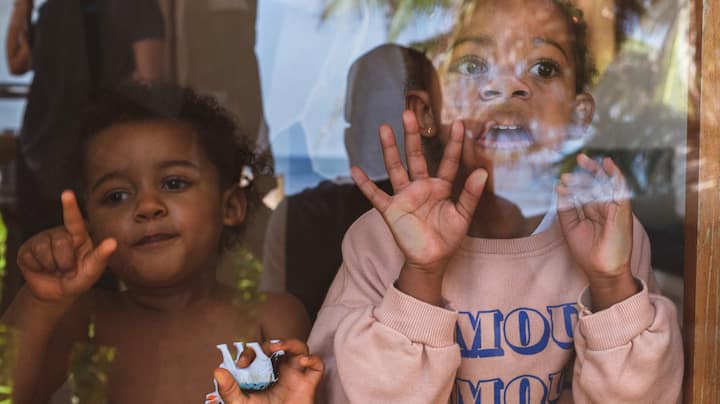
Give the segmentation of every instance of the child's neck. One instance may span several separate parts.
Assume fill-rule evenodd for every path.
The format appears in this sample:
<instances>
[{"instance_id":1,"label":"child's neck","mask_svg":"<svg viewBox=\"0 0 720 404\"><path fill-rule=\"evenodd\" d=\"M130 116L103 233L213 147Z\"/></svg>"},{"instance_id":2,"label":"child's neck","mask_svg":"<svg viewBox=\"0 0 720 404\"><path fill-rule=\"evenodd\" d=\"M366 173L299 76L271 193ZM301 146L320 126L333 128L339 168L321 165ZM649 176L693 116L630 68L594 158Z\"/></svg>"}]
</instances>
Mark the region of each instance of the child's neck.
<instances>
[{"instance_id":1,"label":"child's neck","mask_svg":"<svg viewBox=\"0 0 720 404\"><path fill-rule=\"evenodd\" d=\"M135 285L128 285L128 289L124 294L126 300L130 304L146 310L162 312L180 311L192 307L197 307L211 298L217 293L218 285L213 270L208 272L187 280L178 284L165 287L150 287Z\"/></svg>"},{"instance_id":2,"label":"child's neck","mask_svg":"<svg viewBox=\"0 0 720 404\"><path fill-rule=\"evenodd\" d=\"M545 166L541 171L534 167L512 167L516 170L499 169L488 169L488 179L469 228L468 235L481 238L504 239L526 237L532 234L541 222L548 210L556 208L552 204L557 175L557 170ZM464 180L456 181L456 185L464 184Z\"/></svg>"},{"instance_id":3,"label":"child's neck","mask_svg":"<svg viewBox=\"0 0 720 404\"><path fill-rule=\"evenodd\" d=\"M468 231L468 235L472 237L495 239L505 239L525 237L531 235L541 221L543 216L525 217L517 206L511 202L490 192L485 191L477 207Z\"/></svg>"}]
</instances>

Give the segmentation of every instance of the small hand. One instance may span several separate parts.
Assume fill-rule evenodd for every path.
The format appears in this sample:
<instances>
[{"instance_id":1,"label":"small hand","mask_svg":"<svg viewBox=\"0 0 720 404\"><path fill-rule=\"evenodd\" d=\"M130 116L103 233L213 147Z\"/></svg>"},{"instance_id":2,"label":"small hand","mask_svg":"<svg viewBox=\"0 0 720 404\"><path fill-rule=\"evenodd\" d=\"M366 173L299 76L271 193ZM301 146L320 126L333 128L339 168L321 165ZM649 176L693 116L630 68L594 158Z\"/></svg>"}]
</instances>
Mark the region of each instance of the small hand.
<instances>
[{"instance_id":1,"label":"small hand","mask_svg":"<svg viewBox=\"0 0 720 404\"><path fill-rule=\"evenodd\" d=\"M604 158L601 165L583 153L577 157L578 165L587 172L572 174L563 174L558 189L558 215L562 230L574 259L588 276L595 309L603 309L635 293L637 288L632 277L630 266L633 238L633 222L629 191L622 173L610 158Z\"/></svg>"},{"instance_id":2,"label":"small hand","mask_svg":"<svg viewBox=\"0 0 720 404\"><path fill-rule=\"evenodd\" d=\"M447 262L459 246L466 233L483 190L487 174L484 170L477 169L468 176L457 203L451 199L454 181L459 168L464 134L463 124L459 121L453 124L449 142L445 148L436 178L429 177L426 160L423 154L419 127L415 114L406 110L403 114L406 154L409 174L402 165L392 129L384 124L379 130L386 168L395 193L391 197L377 187L359 167L352 167L352 178L363 193L383 216L406 260L406 267L428 273L441 275Z\"/></svg>"},{"instance_id":3,"label":"small hand","mask_svg":"<svg viewBox=\"0 0 720 404\"><path fill-rule=\"evenodd\" d=\"M106 239L95 248L89 235L74 195L71 191L64 191L61 197L63 212L64 225L44 231L32 237L21 246L18 253L18 264L34 296L42 300L51 301L59 301L65 299L73 299L91 288L105 269L109 257L115 251L117 244L114 239Z\"/></svg>"},{"instance_id":4,"label":"small hand","mask_svg":"<svg viewBox=\"0 0 720 404\"><path fill-rule=\"evenodd\" d=\"M268 355L281 350L286 351L280 365L278 382L265 391L248 393L242 392L230 373L226 369L216 368L214 376L218 383L218 390L225 404L276 404L285 403L310 404L314 403L316 390L324 372L324 364L318 356L310 355L306 344L298 340L290 339L277 342L263 344L263 349ZM255 358L255 352L251 349L245 349L236 364L242 368L249 366Z\"/></svg>"}]
</instances>

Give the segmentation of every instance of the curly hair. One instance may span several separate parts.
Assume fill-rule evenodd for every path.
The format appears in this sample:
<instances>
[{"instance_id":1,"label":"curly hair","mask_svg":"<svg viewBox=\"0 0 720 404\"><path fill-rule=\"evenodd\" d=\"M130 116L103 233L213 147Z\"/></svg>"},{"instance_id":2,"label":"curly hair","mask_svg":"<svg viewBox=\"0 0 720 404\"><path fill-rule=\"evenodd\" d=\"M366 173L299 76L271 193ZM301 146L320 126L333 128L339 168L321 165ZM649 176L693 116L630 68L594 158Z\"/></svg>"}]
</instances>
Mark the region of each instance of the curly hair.
<instances>
[{"instance_id":1,"label":"curly hair","mask_svg":"<svg viewBox=\"0 0 720 404\"><path fill-rule=\"evenodd\" d=\"M597 76L597 71L589 50L588 41L588 28L582 10L575 6L568 0L552 0L558 6L566 20L572 38L571 43L571 48L574 61L576 77L576 93L583 93L593 83Z\"/></svg>"},{"instance_id":2,"label":"curly hair","mask_svg":"<svg viewBox=\"0 0 720 404\"><path fill-rule=\"evenodd\" d=\"M584 17L584 13L569 0L549 0L561 11L571 36L571 51L575 68L575 87L576 93L581 93L587 90L593 83L597 77L597 73L588 44L588 27ZM434 39L413 45L414 48L427 51L428 56L434 59L437 53L446 48L454 37L458 35L463 26L463 22L472 16L475 6L479 0L460 0L456 15L455 23L450 31Z\"/></svg>"},{"instance_id":3,"label":"curly hair","mask_svg":"<svg viewBox=\"0 0 720 404\"><path fill-rule=\"evenodd\" d=\"M198 143L208 159L216 168L219 176L221 190L240 182L244 167L250 168L254 176L272 173L266 158L255 153L256 148L245 134L238 133L238 127L231 114L212 97L196 94L192 89L165 83L161 84L144 85L135 83L122 85L113 91L98 95L83 111L76 126L76 144L70 178L77 195L85 195L86 188L85 167L86 146L91 139L102 131L115 125L132 122L159 120L177 121L189 124L193 129ZM223 247L228 248L236 244L243 234L244 226L224 227L221 242ZM261 203L261 196L255 188L252 180L243 189L246 196L249 213ZM83 198L78 198L85 213Z\"/></svg>"}]
</instances>

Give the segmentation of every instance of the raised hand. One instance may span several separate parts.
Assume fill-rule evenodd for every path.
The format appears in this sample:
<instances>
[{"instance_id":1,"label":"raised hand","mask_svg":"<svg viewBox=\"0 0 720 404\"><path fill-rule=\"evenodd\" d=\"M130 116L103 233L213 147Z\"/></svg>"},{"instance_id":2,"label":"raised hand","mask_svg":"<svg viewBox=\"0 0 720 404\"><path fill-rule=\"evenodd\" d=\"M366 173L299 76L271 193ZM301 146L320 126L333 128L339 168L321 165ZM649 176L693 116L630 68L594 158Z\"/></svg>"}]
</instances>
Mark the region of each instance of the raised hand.
<instances>
[{"instance_id":1,"label":"raised hand","mask_svg":"<svg viewBox=\"0 0 720 404\"><path fill-rule=\"evenodd\" d=\"M468 176L457 202L451 199L454 181L459 168L464 134L463 124L458 121L453 124L449 141L445 148L436 177L430 177L422 148L419 126L414 113L406 109L403 114L408 172L402 165L392 129L384 124L379 131L387 171L394 190L394 195L390 196L376 186L359 167L353 167L351 172L353 179L363 193L383 216L406 260L400 279L401 285L408 270L441 278L448 260L458 248L467 231L483 189L488 173L478 168ZM437 296L428 298L409 293L425 301L436 300Z\"/></svg>"},{"instance_id":2,"label":"raised hand","mask_svg":"<svg viewBox=\"0 0 720 404\"><path fill-rule=\"evenodd\" d=\"M105 269L109 257L115 251L117 244L114 239L107 239L95 247L89 235L74 194L70 191L65 191L61 196L64 225L44 231L32 237L21 246L18 253L18 264L33 294L41 300L58 301L65 299L73 299L91 288Z\"/></svg>"},{"instance_id":3,"label":"raised hand","mask_svg":"<svg viewBox=\"0 0 720 404\"><path fill-rule=\"evenodd\" d=\"M214 376L218 383L218 390L225 404L278 404L282 403L313 404L315 400L316 389L323 375L324 367L322 360L318 356L310 355L306 344L298 340L290 339L277 342L263 344L263 350L269 355L280 350L284 350L285 354L280 365L278 382L267 390L261 392L243 393L227 369L216 368ZM237 363L238 367L248 367L255 357L253 349L245 349Z\"/></svg>"},{"instance_id":4,"label":"raised hand","mask_svg":"<svg viewBox=\"0 0 720 404\"><path fill-rule=\"evenodd\" d=\"M571 174L563 174L557 188L558 196L558 215L560 224L573 257L589 278L594 309L603 309L628 297L637 292L637 286L634 281L630 269L633 238L633 222L629 191L622 173L610 158L604 158L601 165L584 154L580 154L577 158L578 165L586 172Z\"/></svg>"}]
</instances>

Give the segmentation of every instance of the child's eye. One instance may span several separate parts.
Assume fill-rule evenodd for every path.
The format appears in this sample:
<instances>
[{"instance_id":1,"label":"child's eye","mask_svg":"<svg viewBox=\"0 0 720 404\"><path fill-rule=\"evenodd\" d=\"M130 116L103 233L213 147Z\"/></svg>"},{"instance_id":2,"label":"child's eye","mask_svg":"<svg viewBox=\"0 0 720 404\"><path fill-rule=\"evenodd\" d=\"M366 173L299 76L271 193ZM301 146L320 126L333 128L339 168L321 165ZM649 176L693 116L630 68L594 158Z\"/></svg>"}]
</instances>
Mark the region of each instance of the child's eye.
<instances>
[{"instance_id":1,"label":"child's eye","mask_svg":"<svg viewBox=\"0 0 720 404\"><path fill-rule=\"evenodd\" d=\"M543 78L549 78L557 76L560 72L560 69L556 62L549 61L540 61L532 66L530 69L530 73Z\"/></svg>"},{"instance_id":2,"label":"child's eye","mask_svg":"<svg viewBox=\"0 0 720 404\"><path fill-rule=\"evenodd\" d=\"M103 196L102 201L103 204L111 204L109 205L117 204L124 201L128 199L129 193L125 191L111 191Z\"/></svg>"},{"instance_id":3,"label":"child's eye","mask_svg":"<svg viewBox=\"0 0 720 404\"><path fill-rule=\"evenodd\" d=\"M486 62L482 59L476 56L463 56L451 65L451 71L456 72L463 75L476 75L485 74L488 72L489 68Z\"/></svg>"},{"instance_id":4,"label":"child's eye","mask_svg":"<svg viewBox=\"0 0 720 404\"><path fill-rule=\"evenodd\" d=\"M190 185L189 181L179 178L169 178L163 182L162 187L163 189L173 191L181 190L186 188Z\"/></svg>"}]
</instances>

